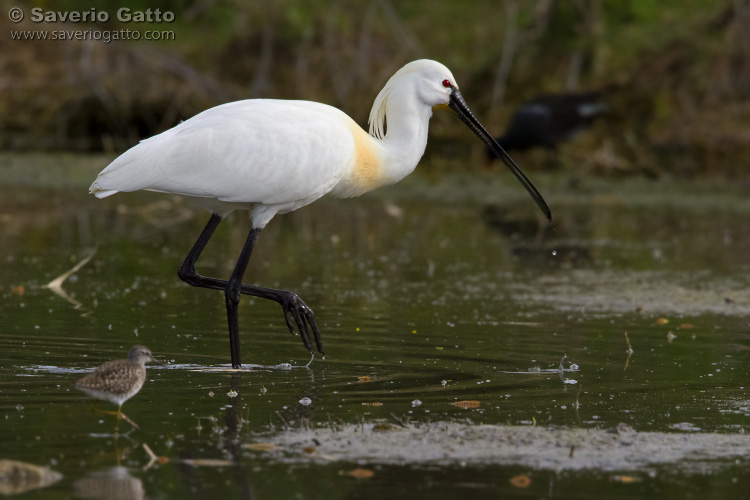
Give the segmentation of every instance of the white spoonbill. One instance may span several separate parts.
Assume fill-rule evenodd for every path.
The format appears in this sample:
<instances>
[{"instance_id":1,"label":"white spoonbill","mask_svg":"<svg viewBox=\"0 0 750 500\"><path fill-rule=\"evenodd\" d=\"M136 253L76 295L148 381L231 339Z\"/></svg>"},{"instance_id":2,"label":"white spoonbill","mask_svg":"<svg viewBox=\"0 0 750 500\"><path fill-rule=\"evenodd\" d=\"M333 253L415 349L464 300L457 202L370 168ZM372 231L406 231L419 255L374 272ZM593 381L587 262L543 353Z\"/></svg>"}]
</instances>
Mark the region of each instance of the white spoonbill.
<instances>
[{"instance_id":1,"label":"white spoonbill","mask_svg":"<svg viewBox=\"0 0 750 500\"><path fill-rule=\"evenodd\" d=\"M295 334L294 322L306 348L312 353L310 329L321 355L323 350L313 311L293 292L266 288L242 283L258 234L274 216L298 209L327 194L343 198L357 196L381 186L394 184L412 172L425 151L429 122L433 109L448 107L500 157L525 187L547 218L551 218L550 210L538 191L469 110L450 71L443 64L430 60L417 60L405 65L391 77L376 98L369 117L369 135L342 111L324 104L306 101L253 99L229 103L209 109L156 136L144 140L120 156L101 172L89 189L100 199L121 192L145 190L183 195L212 212L211 217L178 271L179 277L192 286L224 290L227 311L232 367L240 368L238 309L241 294L273 300L282 306L288 329ZM249 210L252 226L233 272L227 281L197 274L195 264L219 223L230 211Z\"/></svg>"}]
</instances>

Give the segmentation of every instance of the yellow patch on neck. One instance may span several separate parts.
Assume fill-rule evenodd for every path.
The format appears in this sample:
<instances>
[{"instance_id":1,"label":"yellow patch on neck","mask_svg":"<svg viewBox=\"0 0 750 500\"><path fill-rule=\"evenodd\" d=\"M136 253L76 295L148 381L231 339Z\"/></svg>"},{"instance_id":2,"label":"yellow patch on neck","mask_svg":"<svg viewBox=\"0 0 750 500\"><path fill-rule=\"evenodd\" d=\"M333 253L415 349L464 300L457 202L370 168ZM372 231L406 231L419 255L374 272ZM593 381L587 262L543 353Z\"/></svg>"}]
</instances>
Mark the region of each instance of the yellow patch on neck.
<instances>
[{"instance_id":1,"label":"yellow patch on neck","mask_svg":"<svg viewBox=\"0 0 750 500\"><path fill-rule=\"evenodd\" d=\"M444 104L440 104L433 106L432 110L449 109L450 109L450 106L446 103Z\"/></svg>"},{"instance_id":2,"label":"yellow patch on neck","mask_svg":"<svg viewBox=\"0 0 750 500\"><path fill-rule=\"evenodd\" d=\"M352 171L348 179L352 187L361 194L383 185L383 172L381 164L381 157L379 153L376 149L377 144L373 138L356 124L352 122L351 129L354 141L355 151L354 163Z\"/></svg>"}]
</instances>

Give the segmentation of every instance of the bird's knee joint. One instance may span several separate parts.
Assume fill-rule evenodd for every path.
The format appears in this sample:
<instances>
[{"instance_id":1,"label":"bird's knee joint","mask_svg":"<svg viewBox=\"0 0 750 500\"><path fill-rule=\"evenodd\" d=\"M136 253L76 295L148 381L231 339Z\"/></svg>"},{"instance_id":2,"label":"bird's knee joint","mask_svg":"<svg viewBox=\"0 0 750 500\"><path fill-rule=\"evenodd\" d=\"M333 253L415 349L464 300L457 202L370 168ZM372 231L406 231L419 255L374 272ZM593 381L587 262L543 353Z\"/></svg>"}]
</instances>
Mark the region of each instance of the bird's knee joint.
<instances>
[{"instance_id":1,"label":"bird's knee joint","mask_svg":"<svg viewBox=\"0 0 750 500\"><path fill-rule=\"evenodd\" d=\"M180 267L178 271L178 277L183 281L189 284L194 285L194 279L196 275L195 271L184 267Z\"/></svg>"},{"instance_id":2,"label":"bird's knee joint","mask_svg":"<svg viewBox=\"0 0 750 500\"><path fill-rule=\"evenodd\" d=\"M241 295L240 287L231 283L229 283L225 289L225 296L227 303L235 305L239 304Z\"/></svg>"}]
</instances>

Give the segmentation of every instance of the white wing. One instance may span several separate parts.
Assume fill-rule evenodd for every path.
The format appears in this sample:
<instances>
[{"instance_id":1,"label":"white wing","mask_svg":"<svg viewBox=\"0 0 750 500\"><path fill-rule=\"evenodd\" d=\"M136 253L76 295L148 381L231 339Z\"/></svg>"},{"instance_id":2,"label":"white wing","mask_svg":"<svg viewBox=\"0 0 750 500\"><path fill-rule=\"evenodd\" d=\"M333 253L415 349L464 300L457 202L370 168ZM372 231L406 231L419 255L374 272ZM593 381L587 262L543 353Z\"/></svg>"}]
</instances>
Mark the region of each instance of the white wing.
<instances>
[{"instance_id":1,"label":"white wing","mask_svg":"<svg viewBox=\"0 0 750 500\"><path fill-rule=\"evenodd\" d=\"M305 200L306 204L328 193L352 167L354 160L354 142L351 130L352 120L336 108L314 102L253 99L226 104L207 110L163 133L143 141L120 156L101 172L89 190L99 197L105 197L120 191L148 190L215 199L224 202L287 204Z\"/></svg>"}]
</instances>

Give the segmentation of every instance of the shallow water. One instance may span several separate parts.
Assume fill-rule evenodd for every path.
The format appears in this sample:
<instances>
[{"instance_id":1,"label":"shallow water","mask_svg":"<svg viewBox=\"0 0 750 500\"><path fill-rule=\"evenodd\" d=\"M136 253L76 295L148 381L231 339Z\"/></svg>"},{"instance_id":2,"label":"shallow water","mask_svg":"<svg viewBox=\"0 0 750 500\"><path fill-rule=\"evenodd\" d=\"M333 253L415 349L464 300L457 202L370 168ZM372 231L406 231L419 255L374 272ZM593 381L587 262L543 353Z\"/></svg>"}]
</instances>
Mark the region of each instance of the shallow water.
<instances>
[{"instance_id":1,"label":"shallow water","mask_svg":"<svg viewBox=\"0 0 750 500\"><path fill-rule=\"evenodd\" d=\"M0 318L0 457L48 466L64 478L34 493L49 498L111 498L114 488L125 498L230 497L255 498L394 498L419 495L445 499L468 493L480 498L516 493L542 498L591 497L701 498L744 495L750 482L744 433L749 417L750 295L747 258L750 248L750 207L738 187L643 181L594 182L572 189L559 179L531 175L548 198L556 221L549 226L536 215L536 207L505 173L441 178L414 176L398 186L355 200L325 200L274 220L262 234L245 279L249 282L294 290L316 311L327 355L311 361L300 340L287 332L279 305L244 298L239 309L244 370L230 371L223 297L219 292L191 288L177 279L176 270L208 216L169 196L137 192L100 201L86 195L87 184L106 160L64 157L52 172L49 158L15 157L0 172L5 194L0 202L2 280ZM81 374L142 342L168 363L149 367L148 382L123 409L141 428L114 436L114 418L90 412L91 400L71 386ZM248 230L248 218L237 213L221 225L197 267L206 275L228 277ZM675 451L664 460L596 445L621 422L631 427L641 441ZM475 437L479 425L508 430L529 427L528 452L511 456L493 440ZM97 249L93 259L64 281L65 298L43 286ZM331 433L347 436L348 448L326 438ZM165 460L150 464L144 444ZM354 469L371 470L372 478L351 477ZM445 450L439 458L428 454L437 447ZM707 454L689 448L699 442Z\"/></svg>"}]
</instances>

